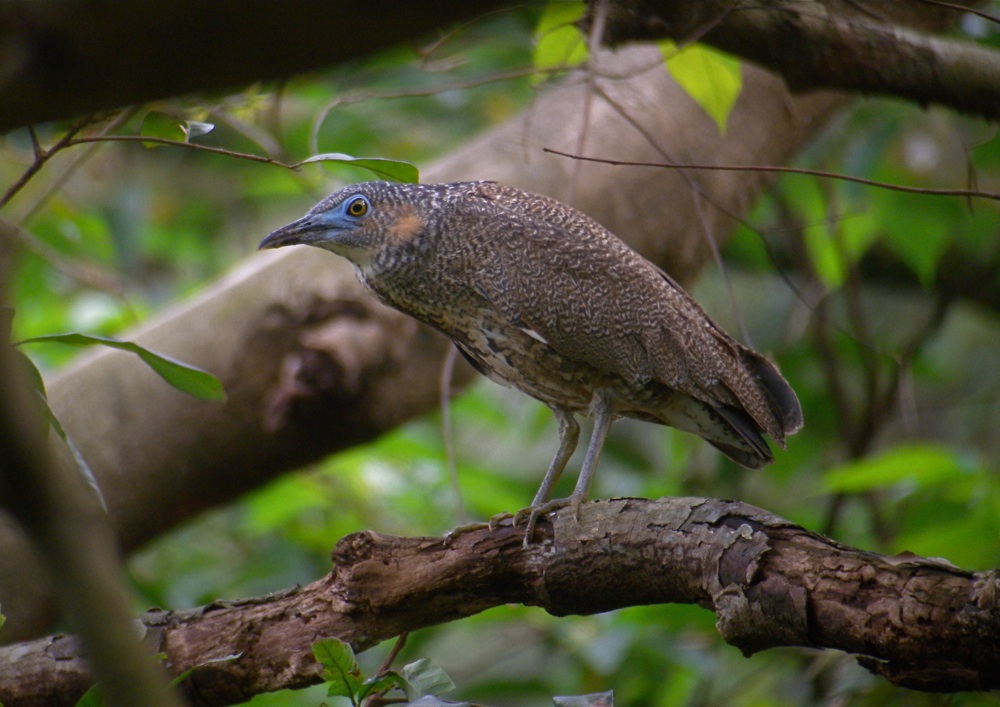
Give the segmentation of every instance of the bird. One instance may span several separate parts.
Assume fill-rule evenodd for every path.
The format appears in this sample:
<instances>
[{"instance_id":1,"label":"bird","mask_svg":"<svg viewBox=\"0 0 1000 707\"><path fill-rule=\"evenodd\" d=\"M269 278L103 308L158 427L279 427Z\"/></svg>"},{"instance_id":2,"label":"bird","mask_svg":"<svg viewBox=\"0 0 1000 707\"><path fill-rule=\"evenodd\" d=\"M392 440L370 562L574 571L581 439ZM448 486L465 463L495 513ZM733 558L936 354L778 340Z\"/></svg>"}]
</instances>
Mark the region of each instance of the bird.
<instances>
[{"instance_id":1,"label":"bird","mask_svg":"<svg viewBox=\"0 0 1000 707\"><path fill-rule=\"evenodd\" d=\"M360 281L382 302L444 333L474 369L501 385L517 389L549 406L558 421L559 445L531 505L519 512L514 523L527 511L529 538L538 516L571 503L576 511L587 498L612 421L626 416L697 434L744 468L760 468L774 459L764 434L784 448L786 437L801 429L804 417L796 394L771 361L728 336L673 279L588 215L553 198L489 181L414 184L374 181L345 186L319 202L303 217L270 233L259 245L259 250L305 243L350 260ZM569 498L550 498L578 443L580 430L576 415L593 416L594 426L576 484Z\"/></svg>"}]
</instances>

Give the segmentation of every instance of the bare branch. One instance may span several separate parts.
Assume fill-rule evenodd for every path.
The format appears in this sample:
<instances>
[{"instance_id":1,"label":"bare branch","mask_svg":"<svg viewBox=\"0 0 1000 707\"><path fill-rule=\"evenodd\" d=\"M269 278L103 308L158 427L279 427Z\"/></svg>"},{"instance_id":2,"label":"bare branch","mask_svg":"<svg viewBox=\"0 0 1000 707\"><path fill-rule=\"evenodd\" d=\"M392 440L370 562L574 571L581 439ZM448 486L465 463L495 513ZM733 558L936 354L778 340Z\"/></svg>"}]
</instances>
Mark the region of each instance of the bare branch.
<instances>
[{"instance_id":1,"label":"bare branch","mask_svg":"<svg viewBox=\"0 0 1000 707\"><path fill-rule=\"evenodd\" d=\"M485 526L447 538L400 538L367 531L344 537L334 549L335 568L329 575L305 587L258 599L217 603L188 612L155 612L144 617L148 641L165 654L172 674L195 669L185 684L194 705L222 705L245 700L257 693L318 683L321 677L309 646L321 637L338 636L360 651L401 633L466 617L507 602L536 606L556 616L605 612L628 606L659 603L695 603L715 611L722 638L748 655L780 645L839 649L863 656L863 663L895 683L916 689L946 691L1000 688L996 667L1000 652L997 572L969 573L946 563L912 556L887 557L846 547L744 503L698 498L667 498L658 500L622 499L584 504L577 519L569 508L537 527L535 544L523 547L523 529L505 524L491 533ZM87 678L73 637L51 637L0 650L0 699L5 704L70 704ZM31 684L33 695L17 691Z\"/></svg>"},{"instance_id":2,"label":"bare branch","mask_svg":"<svg viewBox=\"0 0 1000 707\"><path fill-rule=\"evenodd\" d=\"M593 162L615 166L633 166L666 169L778 173L796 174L850 182L888 190L932 196L944 196L966 198L979 198L1000 201L1000 193L965 189L942 189L914 187L822 170L771 165L738 165L694 164L667 162L631 161L608 158L590 157L549 148L543 148L544 152L576 160Z\"/></svg>"}]
</instances>

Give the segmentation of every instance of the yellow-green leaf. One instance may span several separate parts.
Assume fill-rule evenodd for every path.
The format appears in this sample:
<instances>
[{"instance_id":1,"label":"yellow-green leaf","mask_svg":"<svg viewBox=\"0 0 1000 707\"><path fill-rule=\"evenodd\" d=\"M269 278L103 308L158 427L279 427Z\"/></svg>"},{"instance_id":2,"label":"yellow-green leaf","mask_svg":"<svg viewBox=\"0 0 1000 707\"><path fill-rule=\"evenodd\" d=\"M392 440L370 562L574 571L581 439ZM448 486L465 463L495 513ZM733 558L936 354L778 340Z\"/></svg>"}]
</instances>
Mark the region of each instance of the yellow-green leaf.
<instances>
[{"instance_id":1,"label":"yellow-green leaf","mask_svg":"<svg viewBox=\"0 0 1000 707\"><path fill-rule=\"evenodd\" d=\"M728 117L742 88L742 74L739 60L730 55L701 44L692 44L680 49L673 41L666 40L659 43L668 70L681 87L715 120L721 133L725 134Z\"/></svg>"},{"instance_id":2,"label":"yellow-green leaf","mask_svg":"<svg viewBox=\"0 0 1000 707\"><path fill-rule=\"evenodd\" d=\"M586 2L560 2L556 1L547 3L535 30L536 42L533 54L533 64L538 69L546 69L558 67L568 67L578 65L586 61L588 55L587 40L575 22L583 17L586 10Z\"/></svg>"}]
</instances>

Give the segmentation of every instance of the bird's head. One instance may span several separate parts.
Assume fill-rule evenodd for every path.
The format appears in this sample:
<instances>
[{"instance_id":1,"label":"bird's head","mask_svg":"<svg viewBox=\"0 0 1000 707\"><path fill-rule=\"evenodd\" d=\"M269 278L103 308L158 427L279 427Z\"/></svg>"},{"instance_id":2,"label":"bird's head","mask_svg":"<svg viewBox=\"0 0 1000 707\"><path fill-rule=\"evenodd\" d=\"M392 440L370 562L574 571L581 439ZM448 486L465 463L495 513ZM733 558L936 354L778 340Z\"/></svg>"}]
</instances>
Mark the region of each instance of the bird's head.
<instances>
[{"instance_id":1,"label":"bird's head","mask_svg":"<svg viewBox=\"0 0 1000 707\"><path fill-rule=\"evenodd\" d=\"M334 193L319 203L303 217L269 234L259 245L260 250L290 245L305 244L325 249L348 259L360 267L364 267L380 256L404 250L419 239L427 230L428 206L424 186L381 182L367 182L346 187Z\"/></svg>"}]
</instances>

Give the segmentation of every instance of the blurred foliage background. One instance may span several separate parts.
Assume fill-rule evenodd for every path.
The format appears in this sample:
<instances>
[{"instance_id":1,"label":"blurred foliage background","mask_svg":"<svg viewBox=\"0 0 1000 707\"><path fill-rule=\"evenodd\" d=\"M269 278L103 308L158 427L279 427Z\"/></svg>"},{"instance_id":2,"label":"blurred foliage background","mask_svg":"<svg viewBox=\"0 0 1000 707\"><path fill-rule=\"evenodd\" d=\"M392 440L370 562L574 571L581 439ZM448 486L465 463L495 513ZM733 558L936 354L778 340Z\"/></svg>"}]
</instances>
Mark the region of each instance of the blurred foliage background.
<instances>
[{"instance_id":1,"label":"blurred foliage background","mask_svg":"<svg viewBox=\"0 0 1000 707\"><path fill-rule=\"evenodd\" d=\"M690 435L626 420L614 426L593 497L687 495L740 498L849 544L883 553L914 552L977 570L1000 566L1000 442L994 435L1000 415L1000 327L996 267L960 295L941 286L941 267L1000 263L1000 212L995 203L897 192L791 174L780 179L725 250L725 271L706 272L693 294L729 331L746 330L754 346L775 358L802 398L808 425L765 472L742 471ZM4 210L9 220L26 224L10 286L16 310L14 339L70 331L113 335L201 286L253 251L261 237L340 184L370 177L347 167L310 166L297 172L207 152L129 143L94 143L60 153ZM986 695L933 696L894 689L836 653L786 649L744 658L716 635L712 613L689 606L655 606L596 616L557 619L525 607L508 607L411 636L402 658L431 657L449 671L462 698L493 705L548 705L552 696L615 689L617 705L867 705L994 704ZM400 48L316 75L227 95L143 107L110 118L119 134L138 134L159 113L216 126L196 143L295 161L320 151L387 157L423 164L479 131L528 107L539 83L532 75L533 30L539 11L530 8L499 14L424 46ZM130 574L145 606L180 608L307 583L329 570L329 549L344 534L367 528L397 534L440 534L463 521L449 477L440 414L411 423L371 444L274 482L231 506L208 513L149 545L131 559ZM843 114L797 165L928 188L974 187L1000 193L1000 143L993 127L943 111L872 99ZM549 411L540 404L483 380L454 402L449 415L463 504L473 520L520 507L531 498L557 435ZM18 130L0 141L0 181L12 185L33 161L30 135ZM321 689L256 697L253 705L316 705L330 702ZM73 352L52 347L29 352L47 370L60 366ZM999 45L997 27L978 24L965 28L986 44ZM389 648L384 645L360 658L372 672ZM49 126L39 139L50 144L65 126Z\"/></svg>"}]
</instances>

